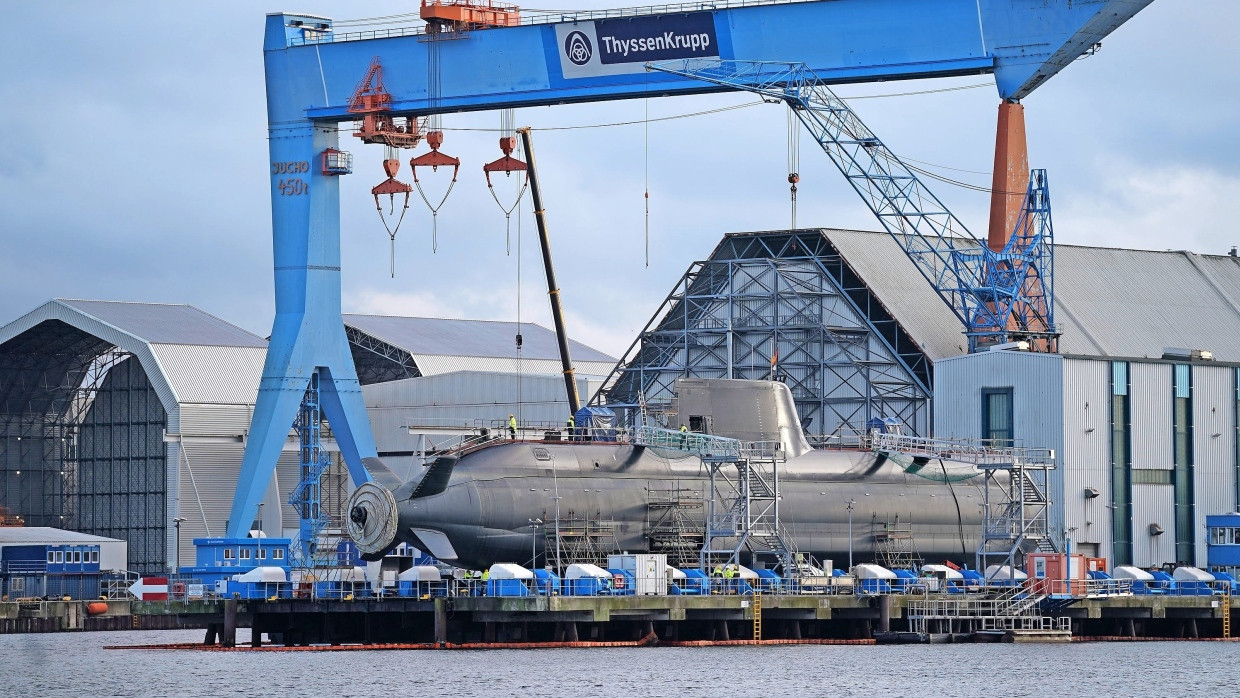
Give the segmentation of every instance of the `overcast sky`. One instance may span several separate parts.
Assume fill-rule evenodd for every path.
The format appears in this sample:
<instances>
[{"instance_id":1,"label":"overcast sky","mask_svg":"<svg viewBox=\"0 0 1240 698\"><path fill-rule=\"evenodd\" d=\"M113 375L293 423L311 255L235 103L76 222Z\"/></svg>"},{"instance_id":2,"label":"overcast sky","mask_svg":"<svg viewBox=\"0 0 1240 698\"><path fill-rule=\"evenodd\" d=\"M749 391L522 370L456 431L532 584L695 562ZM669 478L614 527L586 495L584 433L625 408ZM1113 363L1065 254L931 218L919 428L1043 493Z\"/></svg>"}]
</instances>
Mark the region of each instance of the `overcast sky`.
<instances>
[{"instance_id":1,"label":"overcast sky","mask_svg":"<svg viewBox=\"0 0 1240 698\"><path fill-rule=\"evenodd\" d=\"M416 11L416 2L341 2L298 0L295 7L265 6L246 0L207 3L191 14L181 2L26 2L5 2L8 29L0 49L0 231L0 323L8 322L53 297L189 303L266 337L274 313L261 33L266 10L293 9L342 19ZM1025 100L1031 165L1049 170L1057 242L1223 254L1240 239L1232 213L1240 198L1240 47L1240 4L1232 0L1158 0L1106 40L1099 54L1071 65ZM573 337L617 356L626 349L691 262L706 257L724 233L788 227L785 112L781 106L759 105L706 116L649 123L624 127L536 132L534 136L560 283ZM449 131L442 150L462 158L462 177L439 216L439 250L432 255L429 212L416 206L397 237L397 277L388 276L388 242L368 192L381 178L379 149L355 147L357 166L341 187L344 311L513 321L517 318L517 255L506 255L504 217L488 193L478 166L498 156L493 133ZM989 185L997 95L989 78L973 78L841 87L845 98L988 84L947 92L853 101L855 110L895 153L972 184ZM802 142L799 225L879 229L876 220L807 137ZM734 94L518 110L516 122L538 128L650 119L752 102L748 95ZM550 325L529 205L523 220L522 318ZM930 181L932 188L977 235L985 236L988 200L984 194ZM445 115L445 128L497 127L497 114ZM645 263L644 189L650 190L649 267ZM580 8L623 6L613 0L574 0Z\"/></svg>"}]
</instances>

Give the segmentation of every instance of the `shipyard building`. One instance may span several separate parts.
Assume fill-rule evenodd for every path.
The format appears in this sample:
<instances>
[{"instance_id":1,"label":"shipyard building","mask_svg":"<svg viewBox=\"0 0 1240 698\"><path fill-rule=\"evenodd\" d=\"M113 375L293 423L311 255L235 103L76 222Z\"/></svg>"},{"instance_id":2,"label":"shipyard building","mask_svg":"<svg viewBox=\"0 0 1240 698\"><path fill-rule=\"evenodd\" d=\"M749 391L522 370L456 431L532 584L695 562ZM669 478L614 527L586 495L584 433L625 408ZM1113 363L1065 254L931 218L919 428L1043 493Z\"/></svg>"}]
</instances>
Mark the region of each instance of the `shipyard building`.
<instances>
[{"instance_id":1,"label":"shipyard building","mask_svg":"<svg viewBox=\"0 0 1240 698\"><path fill-rule=\"evenodd\" d=\"M968 354L961 324L888 234L845 230L801 230L727 235L705 261L693 263L603 388L611 403L670 402L675 378L775 378L789 384L806 432L826 446L867 428L873 419L897 418L910 433L941 438L969 438L1054 449L1058 466L1051 476L1052 538L1082 553L1105 557L1115 564L1159 565L1177 563L1206 567L1206 516L1240 511L1240 257L1176 251L1147 251L1064 245L1055 246L1055 299L1060 338L1058 354L1031 353L1016 349Z\"/></svg>"},{"instance_id":2,"label":"shipyard building","mask_svg":"<svg viewBox=\"0 0 1240 698\"><path fill-rule=\"evenodd\" d=\"M1207 566L1207 517L1233 513L1238 507L1240 379L1240 260L1234 257L1057 245L1055 279L1059 354L1035 354L1013 349L969 354L960 323L887 233L810 229L727 235L703 261L693 262L621 361L572 342L579 392L626 414L672 410L676 378L775 379L789 385L804 431L819 445L837 444L883 418L921 436L984 438L1056 450L1058 466L1052 475L1052 537L1077 551L1144 566L1175 562ZM161 573L195 538L221 534L231 505L266 348L264 339L189 306L56 300L0 328L1 505L28 525L60 527L127 540L130 570ZM525 424L559 426L568 415L554 334L534 324L345 315L344 323L381 459L403 476L440 442L464 430L498 427L513 413ZM295 529L298 514L286 503L298 480L296 442L290 439L254 525L271 534ZM323 502L334 512L348 496L348 479L337 455L324 481Z\"/></svg>"},{"instance_id":3,"label":"shipyard building","mask_svg":"<svg viewBox=\"0 0 1240 698\"><path fill-rule=\"evenodd\" d=\"M11 523L62 528L128 541L128 570L148 574L159 573L193 555L192 539L222 535L229 514L266 353L266 340L191 306L54 299L0 328L0 428L4 433L0 464L0 506ZM566 399L547 388L547 382L563 387L553 333L537 324L522 324L524 346L518 357L514 343L517 324L434 319L345 316L344 322L380 449L397 470L408 471L416 441L405 426L439 415L441 424L493 419L497 424L518 408L531 421L563 420L568 411ZM296 439L289 438L254 525L269 536L297 529L298 514L287 502L300 479ZM348 477L329 429L323 438L333 462L324 476L321 499L328 510L338 514L349 494ZM575 342L585 368L605 372L616 360ZM538 401L517 405L526 393ZM592 379L583 370L582 391ZM452 400L469 399L459 410Z\"/></svg>"}]
</instances>

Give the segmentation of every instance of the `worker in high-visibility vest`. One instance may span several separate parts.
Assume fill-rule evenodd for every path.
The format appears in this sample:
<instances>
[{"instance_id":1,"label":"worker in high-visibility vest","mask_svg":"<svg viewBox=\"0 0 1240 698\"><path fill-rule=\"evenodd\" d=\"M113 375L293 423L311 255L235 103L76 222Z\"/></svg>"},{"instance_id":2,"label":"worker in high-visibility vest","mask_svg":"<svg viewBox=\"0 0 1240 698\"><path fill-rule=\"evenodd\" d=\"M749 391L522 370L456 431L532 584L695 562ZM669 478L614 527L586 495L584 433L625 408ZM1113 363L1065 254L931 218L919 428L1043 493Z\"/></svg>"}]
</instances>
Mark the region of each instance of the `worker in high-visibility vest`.
<instances>
[{"instance_id":1,"label":"worker in high-visibility vest","mask_svg":"<svg viewBox=\"0 0 1240 698\"><path fill-rule=\"evenodd\" d=\"M514 440L516 439L517 429L517 422L514 415L510 414L508 422L508 427L511 439Z\"/></svg>"},{"instance_id":2,"label":"worker in high-visibility vest","mask_svg":"<svg viewBox=\"0 0 1240 698\"><path fill-rule=\"evenodd\" d=\"M576 441L576 432L574 415L570 414L566 422L568 441Z\"/></svg>"},{"instance_id":3,"label":"worker in high-visibility vest","mask_svg":"<svg viewBox=\"0 0 1240 698\"><path fill-rule=\"evenodd\" d=\"M680 427L680 448L684 449L686 442L688 430L687 426L682 424Z\"/></svg>"}]
</instances>

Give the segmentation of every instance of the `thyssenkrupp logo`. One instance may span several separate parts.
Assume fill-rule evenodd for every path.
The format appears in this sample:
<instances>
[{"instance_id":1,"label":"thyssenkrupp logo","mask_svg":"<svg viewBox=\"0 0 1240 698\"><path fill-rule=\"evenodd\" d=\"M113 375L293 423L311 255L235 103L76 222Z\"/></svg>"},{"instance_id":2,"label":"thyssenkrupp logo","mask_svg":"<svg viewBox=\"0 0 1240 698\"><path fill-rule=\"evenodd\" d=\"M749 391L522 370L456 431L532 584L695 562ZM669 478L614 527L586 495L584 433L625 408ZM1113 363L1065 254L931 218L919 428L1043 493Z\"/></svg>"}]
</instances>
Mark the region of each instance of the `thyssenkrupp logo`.
<instances>
[{"instance_id":1,"label":"thyssenkrupp logo","mask_svg":"<svg viewBox=\"0 0 1240 698\"><path fill-rule=\"evenodd\" d=\"M573 31L566 37L564 45L565 54L571 62L577 65L584 65L590 61L593 53L593 48L590 41L586 35L579 31Z\"/></svg>"}]
</instances>

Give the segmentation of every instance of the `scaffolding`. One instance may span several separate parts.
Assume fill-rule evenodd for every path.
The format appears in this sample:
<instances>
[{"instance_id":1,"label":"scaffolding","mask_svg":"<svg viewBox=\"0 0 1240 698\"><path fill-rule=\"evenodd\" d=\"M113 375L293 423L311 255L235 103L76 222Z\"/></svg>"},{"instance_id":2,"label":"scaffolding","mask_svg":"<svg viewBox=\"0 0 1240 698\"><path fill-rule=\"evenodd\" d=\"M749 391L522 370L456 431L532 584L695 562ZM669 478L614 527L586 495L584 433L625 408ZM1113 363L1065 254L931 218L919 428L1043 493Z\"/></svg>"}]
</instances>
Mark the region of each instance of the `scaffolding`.
<instances>
[{"instance_id":1,"label":"scaffolding","mask_svg":"<svg viewBox=\"0 0 1240 698\"><path fill-rule=\"evenodd\" d=\"M695 487L685 487L678 480L665 488L656 488L652 482L648 487L648 494L646 527L651 552L667 554L668 564L678 568L691 567L699 561L699 554L704 542L704 532L702 522L705 503L702 490Z\"/></svg>"},{"instance_id":2,"label":"scaffolding","mask_svg":"<svg viewBox=\"0 0 1240 698\"><path fill-rule=\"evenodd\" d=\"M737 454L703 455L703 462L709 470L709 495L704 539L699 559L702 570L711 570L720 565L739 564L742 551L749 550L755 562L763 556L773 557L776 564L787 570L800 569L794 563L796 549L791 539L782 528L779 516L779 466L787 460L779 442L738 442Z\"/></svg>"},{"instance_id":3,"label":"scaffolding","mask_svg":"<svg viewBox=\"0 0 1240 698\"><path fill-rule=\"evenodd\" d=\"M984 572L990 565L1006 565L1014 570L1024 568L1024 555L1033 552L1058 552L1050 527L1050 509L1052 504L1049 498L1050 472L1055 466L1055 455L1053 449L1029 448L982 440L944 440L894 434L875 433L871 440L873 450L887 454L898 454L920 462L949 460L969 464L982 474L983 516L982 540L976 552L976 567ZM949 481L947 465L943 465L944 479Z\"/></svg>"},{"instance_id":4,"label":"scaffolding","mask_svg":"<svg viewBox=\"0 0 1240 698\"><path fill-rule=\"evenodd\" d=\"M897 514L894 521L875 522L875 553L878 564L890 570L912 570L918 568L923 562L916 549L915 539L912 521L901 521Z\"/></svg>"},{"instance_id":5,"label":"scaffolding","mask_svg":"<svg viewBox=\"0 0 1240 698\"><path fill-rule=\"evenodd\" d=\"M727 235L707 260L692 264L611 374L594 400L603 400L633 427L643 406L653 412L670 411L677 378L777 379L788 384L806 433L826 435L861 432L872 418L896 418L917 434L929 429L931 366L922 349L887 311L821 230Z\"/></svg>"},{"instance_id":6,"label":"scaffolding","mask_svg":"<svg viewBox=\"0 0 1240 698\"><path fill-rule=\"evenodd\" d=\"M607 556L620 552L616 530L620 523L615 521L593 518L570 511L567 515L557 518L544 512L544 529L546 557L549 563L554 563L561 575L571 564L593 564L606 568Z\"/></svg>"}]
</instances>

